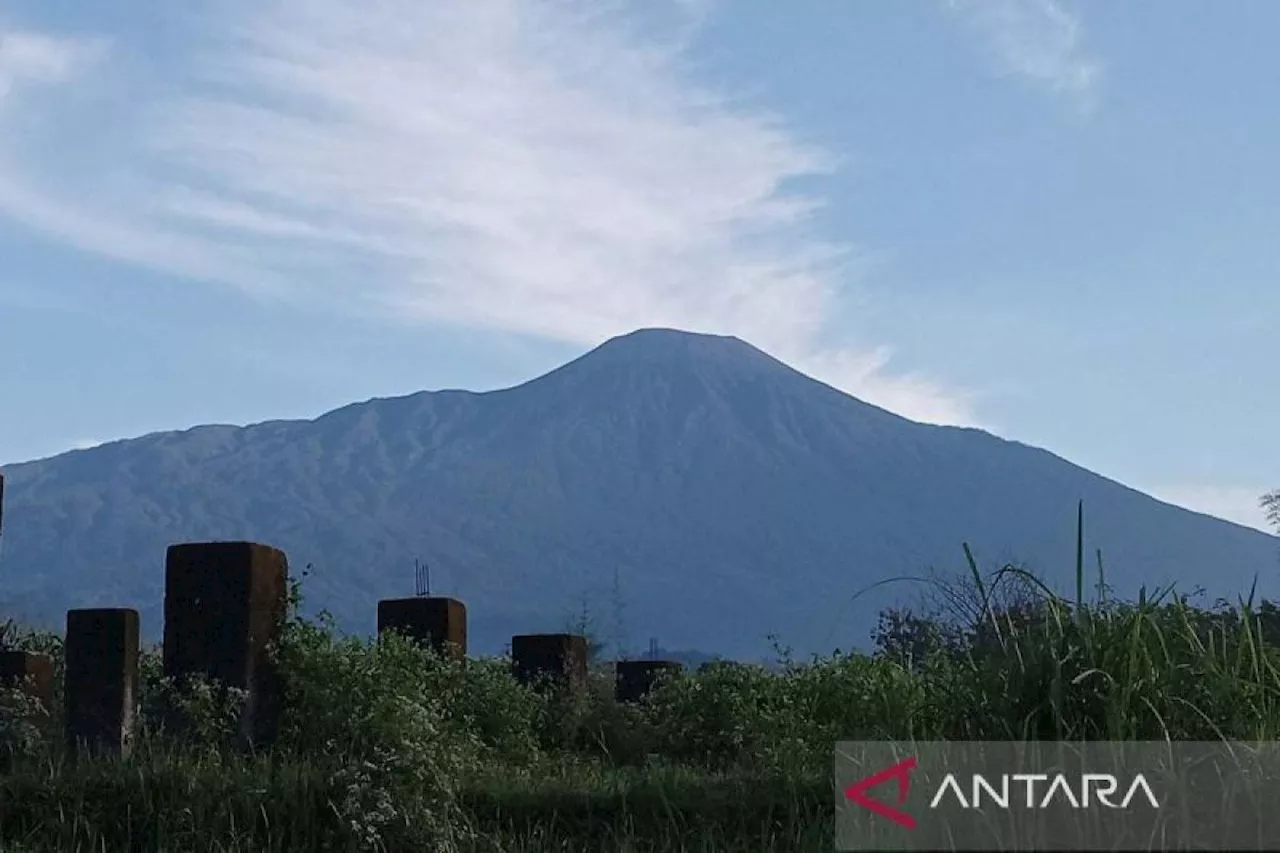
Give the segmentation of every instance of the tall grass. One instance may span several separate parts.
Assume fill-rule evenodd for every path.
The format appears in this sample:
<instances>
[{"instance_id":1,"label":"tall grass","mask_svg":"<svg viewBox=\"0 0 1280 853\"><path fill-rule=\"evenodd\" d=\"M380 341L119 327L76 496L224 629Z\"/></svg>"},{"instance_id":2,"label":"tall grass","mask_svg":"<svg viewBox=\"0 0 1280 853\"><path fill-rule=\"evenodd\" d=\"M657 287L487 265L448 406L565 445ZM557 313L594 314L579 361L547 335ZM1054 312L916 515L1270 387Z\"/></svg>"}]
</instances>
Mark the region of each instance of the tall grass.
<instances>
[{"instance_id":1,"label":"tall grass","mask_svg":"<svg viewBox=\"0 0 1280 853\"><path fill-rule=\"evenodd\" d=\"M1198 605L1167 590L1124 603L1101 595L1088 602L1082 534L1077 541L1074 599L1066 599L1014 566L984 575L966 545L973 619L891 612L873 654L845 653L765 667L719 664L663 681L647 702L630 708L613 704L608 674L596 672L586 692L565 696L527 690L514 682L503 659L443 659L398 637L342 638L327 621L290 618L279 653L286 686L285 726L274 749L248 755L232 745L237 699L203 685L165 683L154 649L143 655L142 733L131 758L71 760L62 752L58 712L41 718L13 691L0 698L0 742L8 771L0 777L0 849L22 851L233 851L366 850L525 851L830 850L834 815L830 776L833 744L838 740L1275 739L1280 725L1280 610L1249 595L1235 604ZM20 642L60 655L55 639L27 634ZM163 726L176 707L185 715L181 735ZM1000 597L1011 586L1022 596Z\"/></svg>"}]
</instances>

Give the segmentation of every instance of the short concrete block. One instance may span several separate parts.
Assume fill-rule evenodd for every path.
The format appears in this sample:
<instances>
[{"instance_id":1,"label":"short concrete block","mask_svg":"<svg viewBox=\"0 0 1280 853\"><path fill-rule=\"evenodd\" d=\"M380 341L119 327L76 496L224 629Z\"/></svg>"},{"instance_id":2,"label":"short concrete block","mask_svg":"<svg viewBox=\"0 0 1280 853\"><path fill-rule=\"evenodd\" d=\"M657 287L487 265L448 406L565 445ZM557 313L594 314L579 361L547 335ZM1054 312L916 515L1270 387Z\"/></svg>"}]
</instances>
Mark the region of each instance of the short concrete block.
<instances>
[{"instance_id":1,"label":"short concrete block","mask_svg":"<svg viewBox=\"0 0 1280 853\"><path fill-rule=\"evenodd\" d=\"M11 689L15 688L19 689L28 696L37 700L46 713L52 713L53 709L54 682L53 673L54 667L53 660L49 655L23 651L0 651L0 685Z\"/></svg>"},{"instance_id":2,"label":"short concrete block","mask_svg":"<svg viewBox=\"0 0 1280 853\"><path fill-rule=\"evenodd\" d=\"M242 739L262 744L274 738L280 707L279 678L269 657L270 646L277 641L287 606L288 567L285 553L270 546L247 542L185 543L169 547L166 562L165 617L163 654L165 675L176 678L197 674L248 692L241 732Z\"/></svg>"},{"instance_id":3,"label":"short concrete block","mask_svg":"<svg viewBox=\"0 0 1280 853\"><path fill-rule=\"evenodd\" d=\"M520 683L528 685L547 682L563 687L577 687L585 684L587 676L587 642L585 636L569 634L536 634L532 635L517 635L512 637L512 658L515 677Z\"/></svg>"},{"instance_id":4,"label":"short concrete block","mask_svg":"<svg viewBox=\"0 0 1280 853\"><path fill-rule=\"evenodd\" d=\"M415 597L383 600L378 603L377 624L379 634L389 631L396 631L443 654L465 657L467 649L467 617L465 605L459 600L446 597Z\"/></svg>"},{"instance_id":5,"label":"short concrete block","mask_svg":"<svg viewBox=\"0 0 1280 853\"><path fill-rule=\"evenodd\" d=\"M68 611L65 652L66 667L64 693L66 734L69 748L74 752L84 750L127 756L134 742L137 695L140 627L138 611L131 609L113 609L82 609Z\"/></svg>"},{"instance_id":6,"label":"short concrete block","mask_svg":"<svg viewBox=\"0 0 1280 853\"><path fill-rule=\"evenodd\" d=\"M662 660L628 660L616 662L616 687L615 694L617 701L627 703L641 702L647 697L660 677L669 675L677 675L683 671L683 666L679 662Z\"/></svg>"}]
</instances>

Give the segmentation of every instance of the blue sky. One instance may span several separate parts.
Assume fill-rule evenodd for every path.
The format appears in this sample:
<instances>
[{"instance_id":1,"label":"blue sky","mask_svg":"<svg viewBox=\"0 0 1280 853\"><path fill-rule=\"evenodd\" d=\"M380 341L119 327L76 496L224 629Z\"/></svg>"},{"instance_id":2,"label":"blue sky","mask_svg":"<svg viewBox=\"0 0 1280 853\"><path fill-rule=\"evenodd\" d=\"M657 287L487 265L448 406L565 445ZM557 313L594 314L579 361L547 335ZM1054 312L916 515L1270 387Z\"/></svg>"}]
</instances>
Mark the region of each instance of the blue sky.
<instances>
[{"instance_id":1,"label":"blue sky","mask_svg":"<svg viewBox=\"0 0 1280 853\"><path fill-rule=\"evenodd\" d=\"M1280 57L1265 38L1280 27L1280 5L1152 0L923 0L919 2L654 0L645 3L374 0L259 0L184 4L19 0L0 9L0 458L12 462L160 429L315 415L355 400L447 387L486 389L523 382L615 334L654 325L738 335L854 395L919 420L984 426L1180 504L1264 528L1257 495L1280 484L1272 330L1279 328L1280 116L1273 107Z\"/></svg>"}]
</instances>

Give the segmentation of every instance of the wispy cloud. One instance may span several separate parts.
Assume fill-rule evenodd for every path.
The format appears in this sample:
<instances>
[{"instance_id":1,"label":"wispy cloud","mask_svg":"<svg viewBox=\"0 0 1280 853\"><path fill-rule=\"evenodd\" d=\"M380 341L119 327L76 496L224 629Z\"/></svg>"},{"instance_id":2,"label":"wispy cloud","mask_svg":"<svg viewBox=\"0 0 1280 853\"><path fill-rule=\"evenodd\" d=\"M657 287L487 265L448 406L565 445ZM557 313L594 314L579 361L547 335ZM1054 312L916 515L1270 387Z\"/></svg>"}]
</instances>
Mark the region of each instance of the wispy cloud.
<instances>
[{"instance_id":1,"label":"wispy cloud","mask_svg":"<svg viewBox=\"0 0 1280 853\"><path fill-rule=\"evenodd\" d=\"M947 0L948 6L968 21L985 41L1005 72L1020 76L1056 94L1068 97L1083 109L1091 109L1095 103L1102 72L1102 63L1087 53L1083 46L1082 27L1078 17L1069 12L1056 0Z\"/></svg>"},{"instance_id":2,"label":"wispy cloud","mask_svg":"<svg viewBox=\"0 0 1280 853\"><path fill-rule=\"evenodd\" d=\"M0 32L0 96L6 95L16 84L24 82L47 83L60 82L77 73L101 57L106 47L105 41L79 38L60 38L32 32L14 30Z\"/></svg>"},{"instance_id":3,"label":"wispy cloud","mask_svg":"<svg viewBox=\"0 0 1280 853\"><path fill-rule=\"evenodd\" d=\"M738 335L859 396L919 420L974 423L971 400L923 377L894 375L883 347L831 345L827 319L857 271L856 249L816 238L813 219L821 201L790 190L792 180L827 173L836 165L827 153L801 139L777 117L696 83L686 52L688 28L710 8L704 0L672 0L662 24L638 14L656 7L581 1L429 3L406 0L269 0L210 23L222 35L178 78L187 81L176 91L159 90L117 121L130 129L126 136L42 139L0 148L0 209L86 249L185 275L227 282L251 291L381 314L406 323L437 322L511 331L588 345L641 326L671 326ZM93 146L112 163L110 182L86 169L73 180L39 154L60 146Z\"/></svg>"}]
</instances>

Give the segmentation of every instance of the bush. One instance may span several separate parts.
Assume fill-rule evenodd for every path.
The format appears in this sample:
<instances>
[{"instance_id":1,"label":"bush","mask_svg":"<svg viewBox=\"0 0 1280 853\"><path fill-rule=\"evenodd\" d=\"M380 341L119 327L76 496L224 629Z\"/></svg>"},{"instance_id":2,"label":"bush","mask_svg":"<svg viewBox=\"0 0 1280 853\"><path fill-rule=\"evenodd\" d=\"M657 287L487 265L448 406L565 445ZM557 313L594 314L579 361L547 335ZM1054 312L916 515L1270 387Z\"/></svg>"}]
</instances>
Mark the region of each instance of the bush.
<instances>
[{"instance_id":1,"label":"bush","mask_svg":"<svg viewBox=\"0 0 1280 853\"><path fill-rule=\"evenodd\" d=\"M477 755L481 739L463 728L446 723L446 693L436 689L444 667L414 645L394 634L376 641L337 637L331 627L295 620L289 625L279 651L285 702L279 749L332 771L341 798L331 804L363 847L373 848L393 840L436 847L450 841L450 829L458 825L456 781Z\"/></svg>"}]
</instances>

